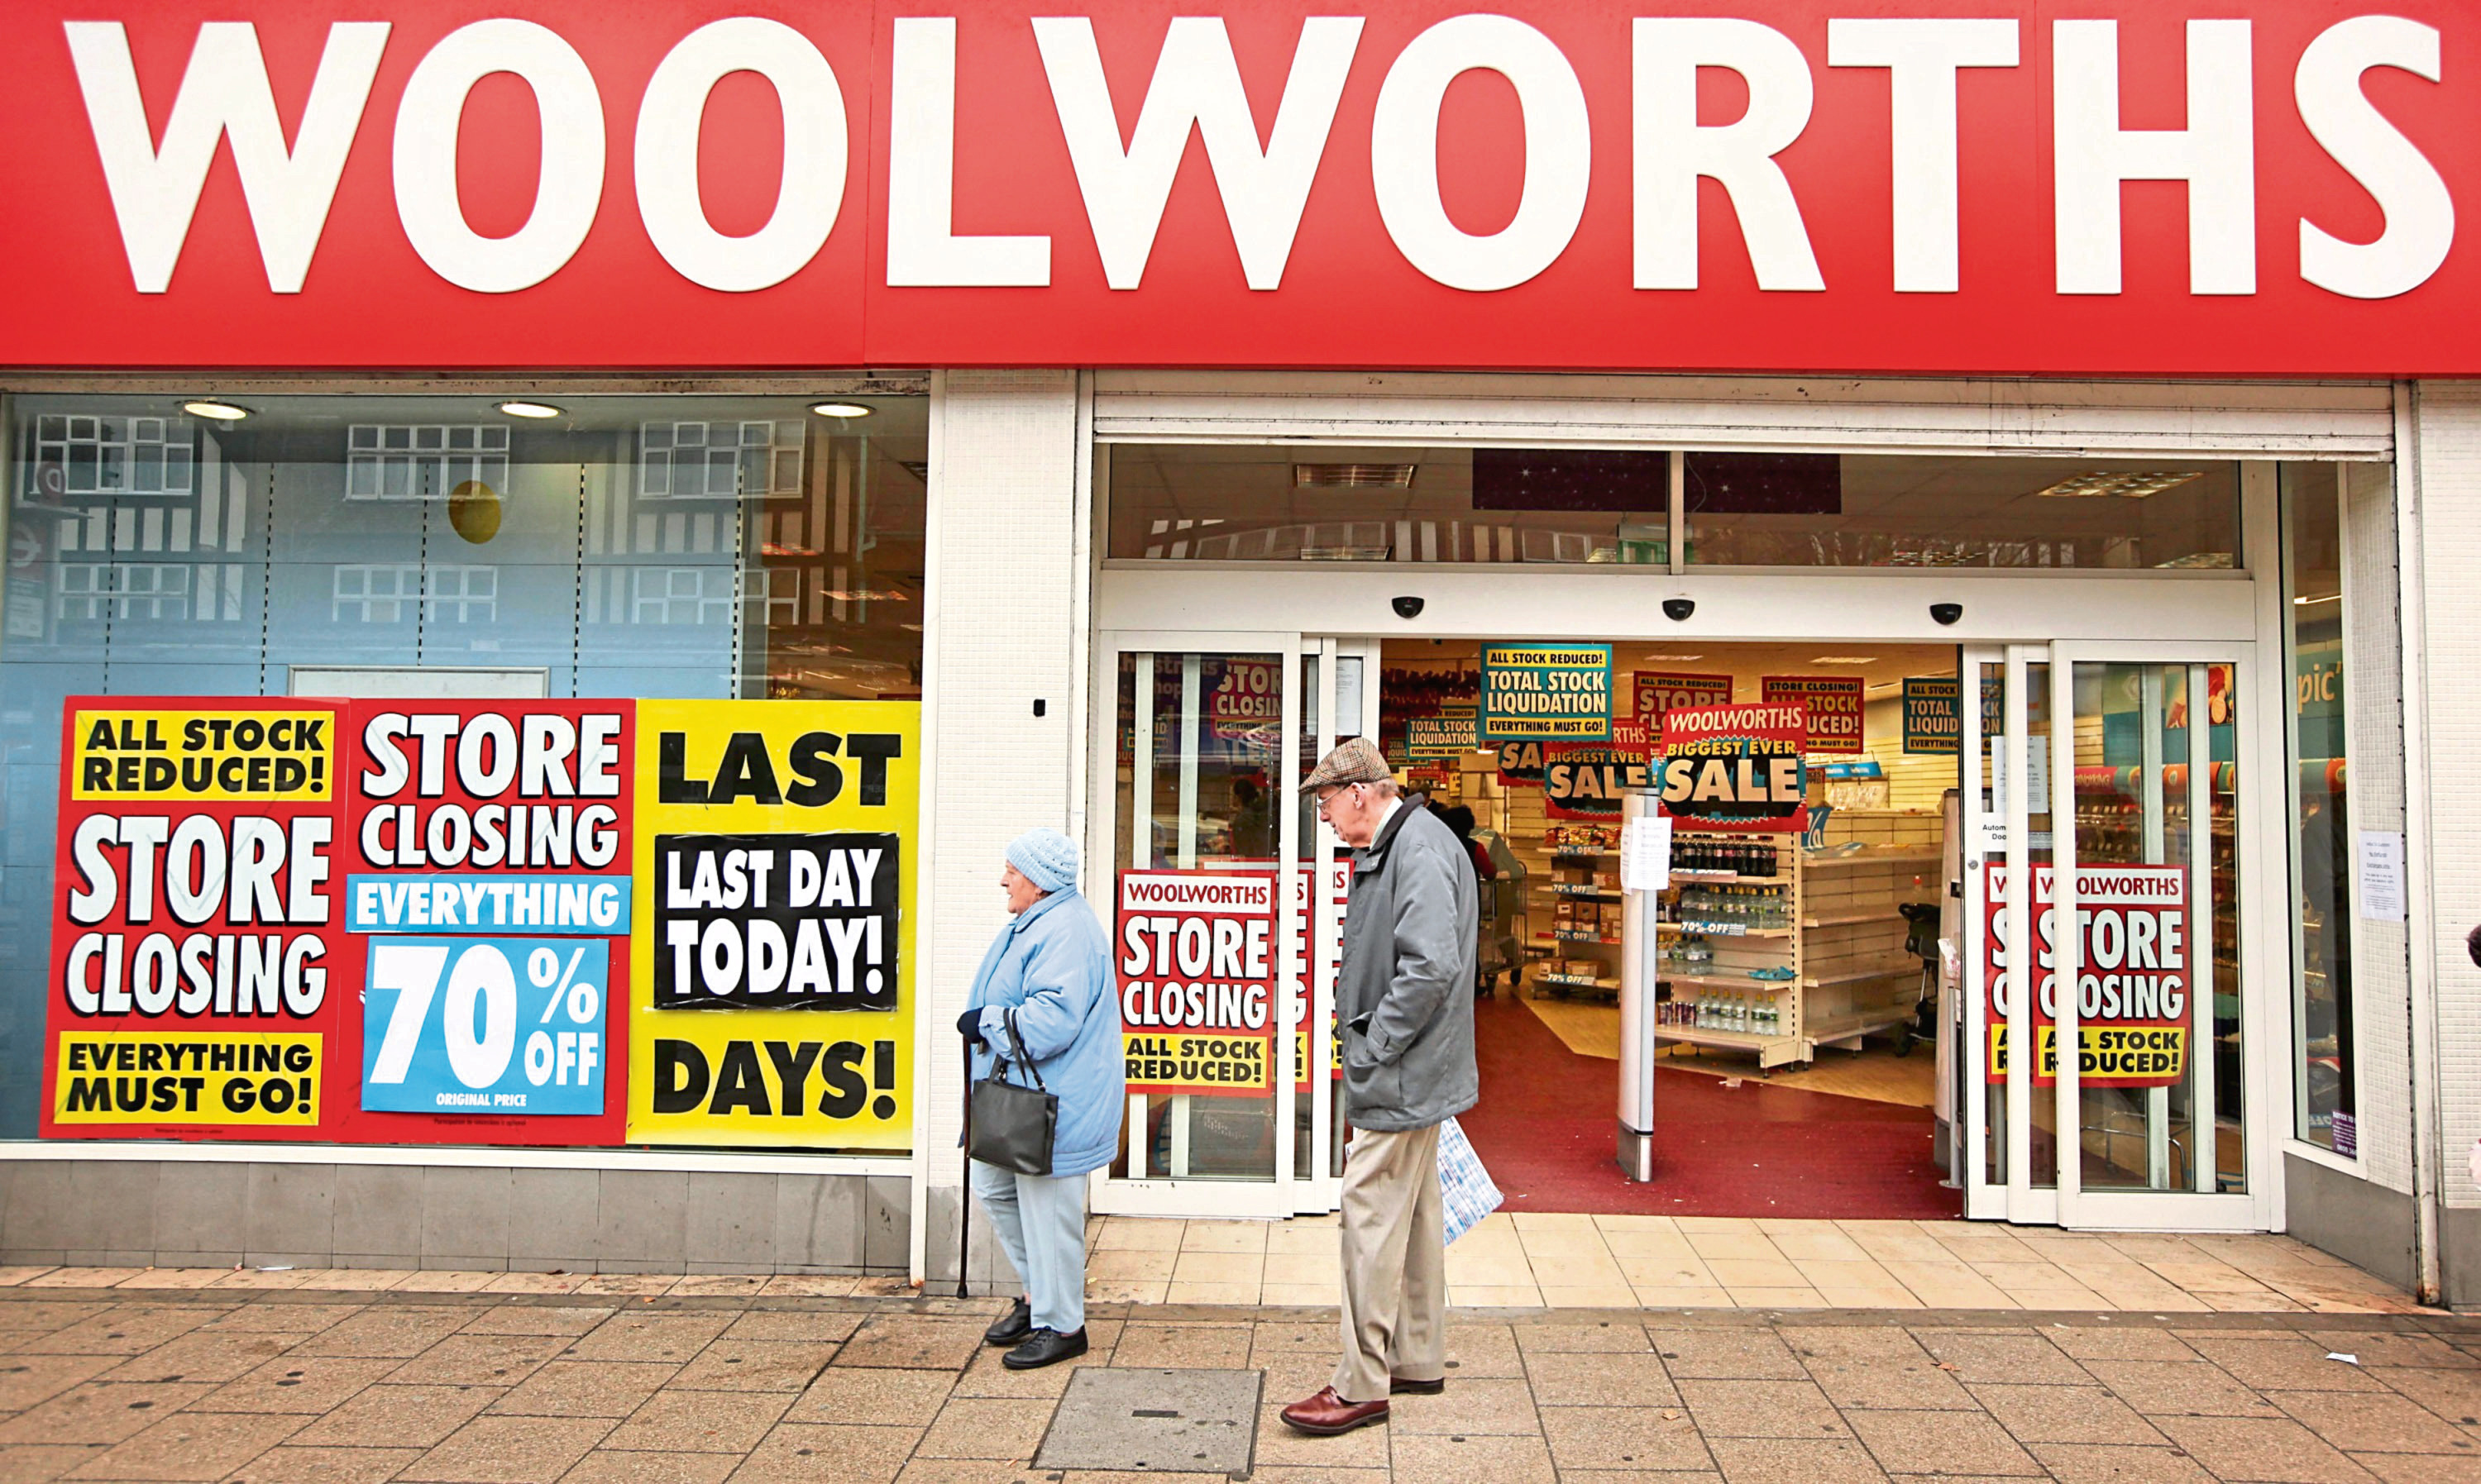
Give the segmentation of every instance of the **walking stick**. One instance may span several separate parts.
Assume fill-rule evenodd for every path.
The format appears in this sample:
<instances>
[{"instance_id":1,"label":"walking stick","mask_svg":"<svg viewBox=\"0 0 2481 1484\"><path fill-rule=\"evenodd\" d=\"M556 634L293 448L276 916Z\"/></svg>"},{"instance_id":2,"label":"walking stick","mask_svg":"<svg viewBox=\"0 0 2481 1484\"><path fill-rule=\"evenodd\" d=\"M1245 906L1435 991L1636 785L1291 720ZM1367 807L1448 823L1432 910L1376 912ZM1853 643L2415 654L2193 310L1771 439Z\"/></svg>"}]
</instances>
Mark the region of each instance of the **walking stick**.
<instances>
[{"instance_id":1,"label":"walking stick","mask_svg":"<svg viewBox=\"0 0 2481 1484\"><path fill-rule=\"evenodd\" d=\"M973 1041L960 1037L963 1061L963 1088L964 1100L960 1196L959 1263L955 1298L969 1298L967 1276L970 1249L970 1217L972 1198L970 1174L972 1132L972 1060Z\"/></svg>"}]
</instances>

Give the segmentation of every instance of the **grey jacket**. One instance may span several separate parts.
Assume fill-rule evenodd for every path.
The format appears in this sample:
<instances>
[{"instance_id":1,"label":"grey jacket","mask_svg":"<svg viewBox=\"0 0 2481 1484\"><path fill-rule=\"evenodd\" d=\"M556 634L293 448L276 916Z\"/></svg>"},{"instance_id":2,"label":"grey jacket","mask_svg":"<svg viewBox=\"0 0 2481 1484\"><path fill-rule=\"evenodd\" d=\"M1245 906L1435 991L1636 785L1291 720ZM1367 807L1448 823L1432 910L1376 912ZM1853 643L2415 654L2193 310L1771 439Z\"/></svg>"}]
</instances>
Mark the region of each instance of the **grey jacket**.
<instances>
[{"instance_id":1,"label":"grey jacket","mask_svg":"<svg viewBox=\"0 0 2481 1484\"><path fill-rule=\"evenodd\" d=\"M1346 1120L1355 1128L1395 1133L1429 1127L1474 1106L1479 1094L1473 1022L1477 912L1476 878L1469 855L1455 835L1409 795L1368 847L1356 852L1337 990L1338 1021L1343 1034Z\"/></svg>"}]
</instances>

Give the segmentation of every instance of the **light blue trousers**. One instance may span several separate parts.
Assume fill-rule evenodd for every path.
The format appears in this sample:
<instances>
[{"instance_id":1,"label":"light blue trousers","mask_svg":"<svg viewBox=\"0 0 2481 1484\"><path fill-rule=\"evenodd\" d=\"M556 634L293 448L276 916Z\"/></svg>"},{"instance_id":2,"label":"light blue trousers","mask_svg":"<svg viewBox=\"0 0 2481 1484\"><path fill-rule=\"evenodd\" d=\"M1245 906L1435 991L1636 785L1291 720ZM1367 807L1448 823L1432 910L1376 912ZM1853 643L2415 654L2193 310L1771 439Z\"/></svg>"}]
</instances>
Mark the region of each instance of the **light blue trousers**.
<instances>
[{"instance_id":1,"label":"light blue trousers","mask_svg":"<svg viewBox=\"0 0 2481 1484\"><path fill-rule=\"evenodd\" d=\"M1031 1303L1032 1323L1065 1335L1084 1328L1084 1229L1087 1176L1022 1176L974 1159L970 1163L971 1189L981 1205L1004 1252L1022 1281Z\"/></svg>"}]
</instances>

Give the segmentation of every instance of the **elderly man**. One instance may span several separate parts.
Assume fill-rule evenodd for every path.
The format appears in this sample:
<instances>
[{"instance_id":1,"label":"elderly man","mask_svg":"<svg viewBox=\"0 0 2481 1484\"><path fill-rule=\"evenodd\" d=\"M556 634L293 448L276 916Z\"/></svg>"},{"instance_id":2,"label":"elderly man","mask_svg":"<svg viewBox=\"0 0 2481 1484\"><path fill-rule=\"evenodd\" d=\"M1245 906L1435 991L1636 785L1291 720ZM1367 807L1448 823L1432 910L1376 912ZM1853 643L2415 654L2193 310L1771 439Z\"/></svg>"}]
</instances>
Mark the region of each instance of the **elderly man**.
<instances>
[{"instance_id":1,"label":"elderly man","mask_svg":"<svg viewBox=\"0 0 2481 1484\"><path fill-rule=\"evenodd\" d=\"M1392 1393L1433 1393L1444 1390L1446 1285L1437 1126L1478 1100L1473 1020L1477 899L1469 854L1445 823L1400 794L1377 746L1358 738L1336 747L1306 779L1322 817L1356 853L1337 987L1346 1117L1356 1133L1346 1152L1342 1192L1342 1359L1327 1389L1282 1411L1283 1421L1303 1433L1337 1434L1387 1418Z\"/></svg>"}]
</instances>

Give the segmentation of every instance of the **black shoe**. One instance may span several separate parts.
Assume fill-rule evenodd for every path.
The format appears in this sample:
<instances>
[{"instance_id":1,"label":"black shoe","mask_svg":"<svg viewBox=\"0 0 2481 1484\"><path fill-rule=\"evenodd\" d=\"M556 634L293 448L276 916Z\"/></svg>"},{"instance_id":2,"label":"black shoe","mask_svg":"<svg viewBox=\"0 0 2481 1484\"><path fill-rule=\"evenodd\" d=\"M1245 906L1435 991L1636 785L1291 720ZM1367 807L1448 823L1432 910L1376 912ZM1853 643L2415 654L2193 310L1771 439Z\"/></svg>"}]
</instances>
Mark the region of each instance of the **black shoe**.
<instances>
[{"instance_id":1,"label":"black shoe","mask_svg":"<svg viewBox=\"0 0 2481 1484\"><path fill-rule=\"evenodd\" d=\"M1083 1327L1073 1333L1061 1334L1047 1327L1037 1327L1019 1344L1002 1358L1003 1367L1014 1370L1039 1368L1086 1354L1089 1347L1086 1333Z\"/></svg>"},{"instance_id":2,"label":"black shoe","mask_svg":"<svg viewBox=\"0 0 2481 1484\"><path fill-rule=\"evenodd\" d=\"M994 1346L1014 1346L1025 1341L1032 1330L1029 1301L1022 1296L1014 1300L1009 1310L986 1329L983 1343Z\"/></svg>"},{"instance_id":3,"label":"black shoe","mask_svg":"<svg viewBox=\"0 0 2481 1484\"><path fill-rule=\"evenodd\" d=\"M1397 1377L1390 1377L1390 1394L1411 1394L1431 1395L1443 1393L1446 1384L1445 1378L1420 1380Z\"/></svg>"}]
</instances>

